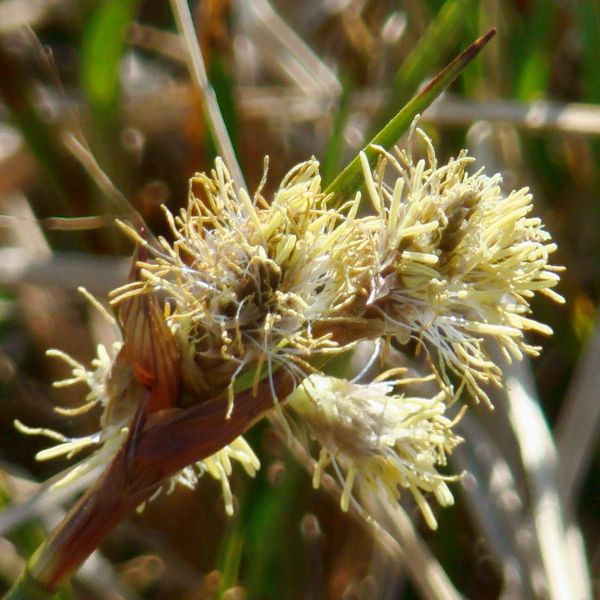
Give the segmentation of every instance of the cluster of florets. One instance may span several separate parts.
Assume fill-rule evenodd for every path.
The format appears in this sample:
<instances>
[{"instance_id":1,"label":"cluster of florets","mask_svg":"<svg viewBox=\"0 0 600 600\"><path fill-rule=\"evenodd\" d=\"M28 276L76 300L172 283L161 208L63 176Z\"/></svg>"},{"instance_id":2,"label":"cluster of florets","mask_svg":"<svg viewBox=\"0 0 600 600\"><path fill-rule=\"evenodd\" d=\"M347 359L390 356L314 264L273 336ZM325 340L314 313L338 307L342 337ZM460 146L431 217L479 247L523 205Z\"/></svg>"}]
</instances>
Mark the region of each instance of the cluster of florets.
<instances>
[{"instance_id":1,"label":"cluster of florets","mask_svg":"<svg viewBox=\"0 0 600 600\"><path fill-rule=\"evenodd\" d=\"M471 175L465 170L473 161L465 151L440 168L429 138L417 129L426 146L428 159L414 163L410 152L398 150L395 156L379 148L381 158L375 171L371 172L363 157L363 171L369 196L376 212L374 219L378 224L376 258L379 279L373 291L374 302L386 321L386 332L397 337L415 337L442 365L441 376L446 366L455 373L476 399L488 400L481 384L501 384L502 372L486 352L484 338L494 337L507 359L521 359L524 352L536 356L540 350L524 341L524 331L529 330L548 335L551 328L528 317L530 299L538 291L561 303L565 300L552 289L558 282L561 268L548 264L549 255L557 249L540 219L526 216L532 211L532 196L526 188L504 195L500 188L501 176L488 177L480 170ZM389 169L393 172L393 189L386 184Z\"/></svg>"},{"instance_id":2,"label":"cluster of florets","mask_svg":"<svg viewBox=\"0 0 600 600\"><path fill-rule=\"evenodd\" d=\"M318 375L311 375L291 395L287 402L308 426L322 446L313 479L314 486L318 488L323 470L331 464L336 472L344 481L341 503L342 510L347 510L356 482L362 494L383 492L393 502L397 501L403 489L410 490L430 528L437 528L437 521L422 492L431 492L442 507L453 504L453 497L447 485L447 481L455 481L456 477L440 475L438 468L446 465L446 455L463 440L452 432L452 427L461 415L452 420L446 417L446 394L442 391L430 398L393 394L394 387L418 382L410 379L375 381L369 384L357 384L346 380Z\"/></svg>"},{"instance_id":3,"label":"cluster of florets","mask_svg":"<svg viewBox=\"0 0 600 600\"><path fill-rule=\"evenodd\" d=\"M252 371L254 384L261 375L263 365L269 373L282 366L292 371L300 380L312 369L309 360L320 354L339 351L340 347L322 323L342 313L348 298L345 285L336 285L345 275L345 263L340 262L339 252L343 243L344 223L356 201L338 211L327 208L328 197L321 191L318 163L314 160L300 164L287 174L270 204L261 194L262 185L251 200L245 190L236 190L221 159L217 159L212 175L199 174L191 180L189 205L177 217L165 210L175 240L171 243L161 238L162 252L155 252L151 261L140 263L141 280L116 291L114 300L117 304L133 294L154 293L159 290L168 308L167 321L178 339L182 354L182 373L186 387L195 394L214 396L227 386L232 396L237 377Z\"/></svg>"},{"instance_id":4,"label":"cluster of florets","mask_svg":"<svg viewBox=\"0 0 600 600\"><path fill-rule=\"evenodd\" d=\"M175 241L160 240L160 249L148 249L150 258L137 264L139 279L113 293L115 305L146 294L161 299L164 320L178 344L181 406L215 397L227 389L231 417L237 392L254 386L281 368L291 373L298 385L288 401L322 447L314 482L318 485L321 471L331 464L343 483L342 507L347 509L355 487L363 494L382 489L395 501L403 488L411 492L430 526L436 521L423 493L430 491L442 506L453 502L446 477L437 472L460 439L452 431L453 421L444 415L464 386L475 399L487 399L483 384L501 384L501 371L486 352L485 338L494 338L508 357L539 352L523 340L526 329L548 334L551 330L529 318L529 301L537 290L562 302L552 288L558 283L557 269L547 263L555 247L539 219L528 217L532 198L526 189L502 195L499 177L466 172L471 159L464 153L439 167L429 139L420 131L427 157L415 162L410 152L397 149L394 155L378 147L379 159L373 171L362 153L363 182L374 211L362 217L360 193L342 204L322 191L318 164L314 159L297 166L287 175L269 203L262 194L264 180L253 197L235 186L220 158L211 174L196 175L191 181L189 205L177 217L166 211ZM361 385L325 375L328 355L349 352L360 341L393 339L423 350L437 391L431 398L394 393L395 388L415 380L396 379ZM191 486L205 470L222 481L229 512L233 508L227 478L234 458L252 475L259 465L251 449L241 438L214 456L179 473L177 481ZM95 402L111 405L101 383L110 368L110 357L103 349L93 372L73 363L74 381L86 382ZM128 426L128 419L93 439L115 449ZM73 453L75 441L62 440L63 453ZM275 405L283 404L271 385ZM147 243L131 232L140 244Z\"/></svg>"}]
</instances>

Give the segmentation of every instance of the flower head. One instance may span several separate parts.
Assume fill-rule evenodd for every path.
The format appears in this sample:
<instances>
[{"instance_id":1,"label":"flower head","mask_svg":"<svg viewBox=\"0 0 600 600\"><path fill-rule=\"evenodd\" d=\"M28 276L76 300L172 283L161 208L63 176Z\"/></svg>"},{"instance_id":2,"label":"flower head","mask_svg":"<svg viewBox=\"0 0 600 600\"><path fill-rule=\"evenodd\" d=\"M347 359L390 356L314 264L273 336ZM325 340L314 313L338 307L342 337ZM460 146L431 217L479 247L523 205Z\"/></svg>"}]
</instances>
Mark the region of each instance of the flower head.
<instances>
[{"instance_id":1,"label":"flower head","mask_svg":"<svg viewBox=\"0 0 600 600\"><path fill-rule=\"evenodd\" d=\"M442 507L452 504L454 500L446 482L457 478L439 474L438 468L446 465L446 456L462 440L451 431L454 422L446 416L445 393L440 393L431 398L416 397L393 394L394 382L379 382L363 385L331 377L312 375L289 397L288 403L302 418L322 447L313 482L318 487L322 470L331 463L345 472L344 489L341 501L342 509L347 510L355 483L363 493L384 491L392 503L398 499L403 488L412 493L429 526L436 529L437 523L423 492L431 492Z\"/></svg>"},{"instance_id":2,"label":"flower head","mask_svg":"<svg viewBox=\"0 0 600 600\"><path fill-rule=\"evenodd\" d=\"M371 303L386 322L386 332L405 342L410 336L422 342L433 358L432 365L441 362L441 376L446 366L458 375L476 399L489 400L481 385L501 382L501 371L485 350L484 338L495 338L507 358L521 358L523 353L538 354L539 348L529 345L523 337L526 329L548 335L551 328L530 318L530 300L537 291L559 302L564 300L552 288L557 285L559 268L549 264L549 256L556 248L540 219L528 216L532 209L532 197L526 188L504 195L499 174L488 178L481 169L470 175L466 168L474 161L464 151L445 165L439 166L429 138L417 129L427 148L427 158L415 162L410 152L397 149L394 155L376 147L380 155L376 168L371 172L365 156L361 155L366 186L376 213L368 226L373 250ZM387 183L390 172L393 176L391 185Z\"/></svg>"},{"instance_id":3,"label":"flower head","mask_svg":"<svg viewBox=\"0 0 600 600\"><path fill-rule=\"evenodd\" d=\"M173 244L161 239L163 252L141 265L141 281L115 292L116 304L133 293L161 292L169 308L167 319L179 342L183 355L182 370L186 385L197 393L214 395L228 385L232 389L238 375L252 367L257 378L264 363L271 369L282 364L302 377L309 369L306 360L316 354L335 350L337 346L327 333L316 333L313 324L337 313L346 301L346 290L335 285L335 273L344 267L332 259L339 254L333 250L343 242L346 212L327 209L327 196L321 191L318 164L314 159L298 165L286 175L271 202L267 202L259 189L251 199L244 189L236 189L222 160L218 158L211 174L196 175L191 181L189 205L177 217L165 211L175 239Z\"/></svg>"},{"instance_id":4,"label":"flower head","mask_svg":"<svg viewBox=\"0 0 600 600\"><path fill-rule=\"evenodd\" d=\"M101 346L90 370L59 352L72 368L73 376L57 385L86 384L89 391L81 413L100 403L103 413L98 434L72 439L47 430L20 429L52 436L60 444L39 454L40 459L73 454L91 446L101 447L73 470L69 478L111 460L136 429L138 410L172 424L194 408L219 407L208 416L224 413L223 432L235 416L234 396L240 392L256 410L240 411L234 434L242 433L266 407L257 391L269 387L276 407L296 384L288 402L323 446L314 480L330 462L344 481L342 507L347 510L355 484L361 492L382 490L395 502L404 488L412 493L430 527L437 524L423 493L432 493L442 507L453 502L447 483L451 478L438 472L459 441L445 412L464 386L478 399L487 400L484 384L501 384L503 374L486 350L486 338L494 338L508 358L539 351L524 340L525 330L550 333L550 329L530 318L530 300L538 291L559 302L557 268L548 263L555 246L538 218L531 217L531 196L526 189L502 194L499 177L467 172L472 160L464 152L440 167L429 139L417 129L427 149L426 159L415 161L408 151L376 149L380 157L373 170L361 153L362 173L374 214L359 216L360 194L338 208L322 190L318 163L313 159L295 166L284 178L270 202L262 194L264 179L253 197L234 184L220 158L211 172L191 178L188 206L176 216L164 209L174 238L153 248L130 228L125 228L144 250L134 263L133 281L113 292L113 304L119 306L123 340L108 350ZM352 349L360 340L394 338L402 344L412 339L427 352L429 368L441 391L430 398L395 393L393 388L416 380L385 381L362 385L323 375L325 358ZM242 437L218 437L218 451L178 471L188 455L168 472L167 489L178 483L192 487L206 471L222 483L227 512L234 510L228 478L235 460L252 476L260 463ZM451 385L448 370L461 380L458 392ZM286 384L277 387L278 367L285 376ZM158 487L166 474L151 482Z\"/></svg>"}]
</instances>

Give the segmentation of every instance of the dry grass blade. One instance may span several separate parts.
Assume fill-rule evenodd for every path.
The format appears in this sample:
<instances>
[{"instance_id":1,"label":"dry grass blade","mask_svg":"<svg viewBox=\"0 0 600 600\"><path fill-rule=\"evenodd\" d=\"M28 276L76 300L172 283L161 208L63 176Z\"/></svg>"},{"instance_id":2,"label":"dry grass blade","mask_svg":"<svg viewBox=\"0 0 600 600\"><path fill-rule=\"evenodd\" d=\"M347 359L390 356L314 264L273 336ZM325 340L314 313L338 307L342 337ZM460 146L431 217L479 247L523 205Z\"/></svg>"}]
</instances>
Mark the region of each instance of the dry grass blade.
<instances>
[{"instance_id":1,"label":"dry grass blade","mask_svg":"<svg viewBox=\"0 0 600 600\"><path fill-rule=\"evenodd\" d=\"M222 156L228 168L233 180L238 188L247 188L222 116L219 108L214 90L208 80L204 63L186 0L171 0L171 6L177 22L178 28L183 38L187 52L188 65L192 79L202 96L207 121L220 155Z\"/></svg>"},{"instance_id":2,"label":"dry grass blade","mask_svg":"<svg viewBox=\"0 0 600 600\"><path fill-rule=\"evenodd\" d=\"M456 600L462 597L453 585L442 567L417 533L409 518L400 506L392 506L379 499L370 499L369 504L373 514L368 514L355 502L350 503L349 512L372 533L374 541L392 555L399 556L410 575L412 581L425 599L432 600ZM271 422L286 440L293 455L311 475L314 471L316 463L299 440L293 437L288 437L287 431L283 430L280 422L275 418L271 418ZM321 486L338 504L343 493L342 489L332 477L326 476L321 479ZM380 518L386 527L385 529L380 523Z\"/></svg>"},{"instance_id":3,"label":"dry grass blade","mask_svg":"<svg viewBox=\"0 0 600 600\"><path fill-rule=\"evenodd\" d=\"M469 125L474 122L484 120L492 123L501 122L512 123L525 130L540 131L554 131L595 136L600 135L600 106L592 104L539 101L524 103L505 99L482 100L459 98L446 94L433 103L422 115L423 121L441 125ZM306 97L289 90L280 90L248 86L240 89L239 96L240 107L246 118L279 119L287 119L300 122L317 120L325 116L330 109L330 100L317 97ZM382 101L382 93L377 90L363 90L352 94L350 103L352 111L373 114Z\"/></svg>"},{"instance_id":4,"label":"dry grass blade","mask_svg":"<svg viewBox=\"0 0 600 600\"><path fill-rule=\"evenodd\" d=\"M370 500L371 513L375 519L385 525L405 552L405 564L413 582L418 586L426 599L457 600L463 597L451 583L445 571L434 556L417 532L413 523L403 508L399 505L393 505L381 496Z\"/></svg>"},{"instance_id":5,"label":"dry grass blade","mask_svg":"<svg viewBox=\"0 0 600 600\"><path fill-rule=\"evenodd\" d=\"M0 33L4 33L16 30L25 27L39 26L45 21L50 13L60 7L62 0L31 0L25 3L20 0L5 0L0 5Z\"/></svg>"},{"instance_id":6,"label":"dry grass blade","mask_svg":"<svg viewBox=\"0 0 600 600\"><path fill-rule=\"evenodd\" d=\"M520 495L509 464L503 456L494 439L471 413L466 413L456 429L469 442L457 447L450 459L456 471L465 473L461 487L463 496L469 505L471 514L476 521L500 567L504 582L503 594L509 597L515 596L535 597L534 582L541 569L541 559L536 545L523 543L530 537L524 512L526 503Z\"/></svg>"},{"instance_id":7,"label":"dry grass blade","mask_svg":"<svg viewBox=\"0 0 600 600\"><path fill-rule=\"evenodd\" d=\"M341 92L341 86L336 76L332 71L276 12L267 0L257 0L249 3L239 3L238 8L245 23L246 32L250 38L260 45L265 46L263 54L268 60L274 62L294 86L298 86L306 96L335 99Z\"/></svg>"},{"instance_id":8,"label":"dry grass blade","mask_svg":"<svg viewBox=\"0 0 600 600\"><path fill-rule=\"evenodd\" d=\"M600 107L593 104L552 102L540 100L529 103L523 103L507 100L488 100L484 101L449 98L444 98L431 106L425 114L425 118L437 123L458 124L468 125L476 121L481 120L512 123L526 129L534 131L558 131L596 136L600 134Z\"/></svg>"},{"instance_id":9,"label":"dry grass blade","mask_svg":"<svg viewBox=\"0 0 600 600\"><path fill-rule=\"evenodd\" d=\"M48 512L57 508L90 485L98 476L98 469L91 471L80 478L61 488L50 491L51 486L65 476L62 472L40 485L27 499L0 512L0 536L4 536L18 526L33 519L41 517Z\"/></svg>"},{"instance_id":10,"label":"dry grass blade","mask_svg":"<svg viewBox=\"0 0 600 600\"><path fill-rule=\"evenodd\" d=\"M548 587L548 594L550 598L558 600L574 598L591 598L591 590L589 586L589 576L581 578L581 574L586 572L585 557L574 554L567 541L564 513L558 488L558 464L556 448L544 416L534 395L531 374L525 362L502 367L506 374L507 399L507 410L526 470L531 497L531 517L534 523Z\"/></svg>"},{"instance_id":11,"label":"dry grass blade","mask_svg":"<svg viewBox=\"0 0 600 600\"><path fill-rule=\"evenodd\" d=\"M572 514L575 508L583 480L592 460L593 452L598 439L600 424L600 402L598 402L597 391L600 387L600 321L598 321L592 337L580 358L566 395L555 429L556 442L559 459L558 480L559 490L568 514Z\"/></svg>"},{"instance_id":12,"label":"dry grass blade","mask_svg":"<svg viewBox=\"0 0 600 600\"><path fill-rule=\"evenodd\" d=\"M145 49L185 64L187 57L179 35L166 31L160 30L156 28L138 23L133 23L130 29L128 42L133 46Z\"/></svg>"},{"instance_id":13,"label":"dry grass blade","mask_svg":"<svg viewBox=\"0 0 600 600\"><path fill-rule=\"evenodd\" d=\"M83 286L93 294L104 295L119 285L123 280L128 270L129 263L128 259L116 259L107 257L79 254L57 253L49 257L34 251L29 251L19 248L0 248L0 284L9 287L16 287L26 284L48 287L59 287L73 289Z\"/></svg>"},{"instance_id":14,"label":"dry grass blade","mask_svg":"<svg viewBox=\"0 0 600 600\"><path fill-rule=\"evenodd\" d=\"M108 176L102 169L89 149L82 144L73 134L67 133L63 138L63 142L67 148L86 170L90 176L104 194L106 198L120 217L128 220L141 236L156 244L157 243L151 231L140 214L114 184Z\"/></svg>"}]
</instances>

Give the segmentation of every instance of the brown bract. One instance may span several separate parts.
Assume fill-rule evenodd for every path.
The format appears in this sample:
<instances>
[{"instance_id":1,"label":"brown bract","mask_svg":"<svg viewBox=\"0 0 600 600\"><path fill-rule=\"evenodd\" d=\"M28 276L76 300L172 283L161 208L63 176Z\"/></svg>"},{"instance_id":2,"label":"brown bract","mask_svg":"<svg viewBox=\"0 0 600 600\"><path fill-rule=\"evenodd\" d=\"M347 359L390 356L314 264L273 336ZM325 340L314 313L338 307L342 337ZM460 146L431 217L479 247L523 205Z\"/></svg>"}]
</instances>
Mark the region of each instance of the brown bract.
<instances>
[{"instance_id":1,"label":"brown bract","mask_svg":"<svg viewBox=\"0 0 600 600\"><path fill-rule=\"evenodd\" d=\"M178 397L181 377L179 365L180 361L180 353L177 341L166 323L163 310L154 292L125 298L119 305L123 339L124 343L114 365L108 382L109 390L117 395L112 396L108 411L115 411L119 416L124 412L123 404L129 405L125 410L135 409L141 400L140 390L145 390L147 394L147 414L178 405ZM138 260L146 260L148 252L146 248L138 248L134 256L131 277L135 282L139 277ZM131 378L131 373L139 386L135 386ZM123 379L130 382L123 386Z\"/></svg>"},{"instance_id":2,"label":"brown bract","mask_svg":"<svg viewBox=\"0 0 600 600\"><path fill-rule=\"evenodd\" d=\"M146 417L148 407L144 402L138 407L127 441L98 480L81 498L38 552L30 575L47 590L55 590L95 549L105 536L133 510L152 496L164 481L188 465L212 455L244 433L251 425L273 406L272 393L269 381L263 381L255 394L248 390L236 396L233 413L227 418L227 398L224 394L189 408L172 408L155 412ZM275 392L284 399L293 389L293 381L290 375L282 371L274 375Z\"/></svg>"}]
</instances>

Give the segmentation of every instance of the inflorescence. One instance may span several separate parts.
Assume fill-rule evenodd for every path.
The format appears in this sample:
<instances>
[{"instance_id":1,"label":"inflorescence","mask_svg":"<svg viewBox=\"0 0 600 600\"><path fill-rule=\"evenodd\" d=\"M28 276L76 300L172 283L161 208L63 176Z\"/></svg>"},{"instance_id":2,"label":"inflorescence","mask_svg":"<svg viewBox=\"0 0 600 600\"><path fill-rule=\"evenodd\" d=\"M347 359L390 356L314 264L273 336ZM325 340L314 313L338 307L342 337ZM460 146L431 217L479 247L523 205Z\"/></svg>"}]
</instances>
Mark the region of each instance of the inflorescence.
<instances>
[{"instance_id":1,"label":"inflorescence","mask_svg":"<svg viewBox=\"0 0 600 600\"><path fill-rule=\"evenodd\" d=\"M425 494L430 492L442 507L454 501L447 483L457 478L439 473L452 449L462 441L451 429L460 416L449 418L446 412L464 389L476 400L489 401L486 385L502 385L502 372L486 349L493 339L508 360L540 352L524 339L527 330L548 335L552 330L530 318L530 302L536 291L562 303L555 290L559 268L549 264L549 256L556 248L539 219L529 216L533 200L527 188L503 194L500 176L466 171L473 161L465 152L440 167L428 136L416 130L425 147L425 158L414 160L411 151L396 149L394 153L375 147L379 159L373 169L361 153L363 184L372 209L365 217L360 193L343 203L322 191L318 163L313 158L289 171L270 201L263 196L264 179L254 196L235 186L221 158L210 173L191 178L189 204L177 216L164 209L174 241L160 240L160 248L152 247L129 227L125 228L148 255L137 262L135 280L112 293L112 302L117 308L139 298L156 298L167 332L173 339L178 383L175 406L189 406L224 394L229 419L236 411L235 395L269 379L274 406L281 412L290 409L321 447L313 482L318 486L323 469L331 467L343 486L342 509L347 509L350 501L382 490L395 502L403 489L409 490L431 528L437 524ZM69 479L110 460L126 436L136 406L114 410L121 397L113 392L124 344L118 342L109 350L101 346L89 370L62 353L52 352L68 362L74 375L58 385L84 383L90 390L82 412L98 404L105 410L98 434L74 440L49 431L19 427L26 432L48 434L60 444L39 454L40 459L73 454L92 445L99 449L72 470ZM391 376L361 384L327 375L327 359L348 352L367 339L378 352L389 344L422 353L423 378L410 379L397 369ZM234 459L252 476L260 462L241 436L216 454L181 471L171 482L192 486L205 471L222 482L228 513L234 509L228 480ZM292 376L296 384L289 398L278 397L273 381L280 368ZM437 391L420 397L412 391L425 381Z\"/></svg>"}]
</instances>

